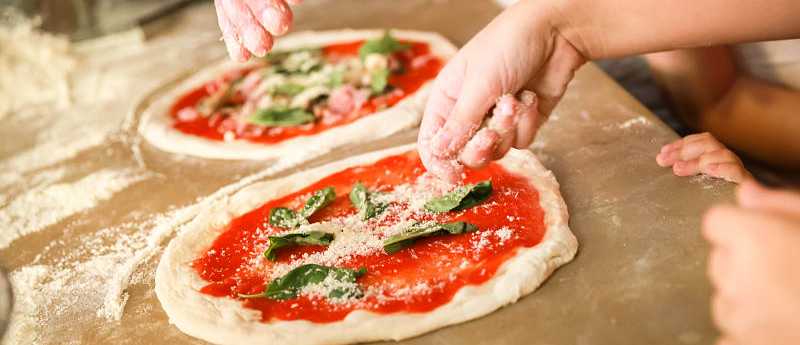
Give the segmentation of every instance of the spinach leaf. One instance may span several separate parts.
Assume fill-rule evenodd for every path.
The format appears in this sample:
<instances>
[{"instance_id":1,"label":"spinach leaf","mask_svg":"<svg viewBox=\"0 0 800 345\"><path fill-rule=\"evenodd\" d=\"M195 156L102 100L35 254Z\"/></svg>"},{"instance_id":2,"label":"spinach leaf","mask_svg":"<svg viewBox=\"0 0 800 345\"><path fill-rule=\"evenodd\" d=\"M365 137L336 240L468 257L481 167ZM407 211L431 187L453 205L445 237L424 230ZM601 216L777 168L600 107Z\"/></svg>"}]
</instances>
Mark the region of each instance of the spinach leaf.
<instances>
[{"instance_id":1,"label":"spinach leaf","mask_svg":"<svg viewBox=\"0 0 800 345\"><path fill-rule=\"evenodd\" d=\"M295 246L316 245L328 245L333 241L334 235L329 233L318 231L312 231L307 233L295 233L278 236L270 236L268 237L270 244L264 254L267 259L274 261L277 259L277 251L282 248Z\"/></svg>"},{"instance_id":2,"label":"spinach leaf","mask_svg":"<svg viewBox=\"0 0 800 345\"><path fill-rule=\"evenodd\" d=\"M408 44L401 43L394 38L389 31L386 31L382 37L377 39L368 40L359 48L359 55L362 61L366 58L367 55L375 53L379 54L388 55L398 51L401 51L409 48Z\"/></svg>"},{"instance_id":3,"label":"spinach leaf","mask_svg":"<svg viewBox=\"0 0 800 345\"><path fill-rule=\"evenodd\" d=\"M370 193L364 185L359 182L357 182L349 194L349 197L352 203L359 211L362 220L367 220L380 214L387 207L383 204L377 204L372 201L370 197L372 193Z\"/></svg>"},{"instance_id":4,"label":"spinach leaf","mask_svg":"<svg viewBox=\"0 0 800 345\"><path fill-rule=\"evenodd\" d=\"M373 94L380 94L385 90L388 85L388 80L390 75L390 71L386 68L382 68L371 72L370 79L370 87Z\"/></svg>"},{"instance_id":5,"label":"spinach leaf","mask_svg":"<svg viewBox=\"0 0 800 345\"><path fill-rule=\"evenodd\" d=\"M452 223L424 224L416 224L399 234L391 237L384 241L384 251L390 255L410 246L419 239L427 237L450 234L454 235L477 231L477 226L466 222L450 222Z\"/></svg>"},{"instance_id":6,"label":"spinach leaf","mask_svg":"<svg viewBox=\"0 0 800 345\"><path fill-rule=\"evenodd\" d=\"M306 124L314 121L315 117L313 114L301 108L292 108L281 106L276 106L268 108L260 109L248 119L249 122L258 125L274 127L288 127Z\"/></svg>"},{"instance_id":7,"label":"spinach leaf","mask_svg":"<svg viewBox=\"0 0 800 345\"><path fill-rule=\"evenodd\" d=\"M278 300L283 300L296 298L302 289L309 285L322 283L330 276L335 280L344 284L331 290L328 295L329 298L345 298L349 297L360 298L364 293L355 284L358 278L366 274L366 269L362 267L358 270L323 266L314 264L307 264L298 267L292 270L285 275L274 280L268 284L263 292L256 294L239 294L239 298L266 298ZM347 286L349 282L353 286Z\"/></svg>"},{"instance_id":8,"label":"spinach leaf","mask_svg":"<svg viewBox=\"0 0 800 345\"><path fill-rule=\"evenodd\" d=\"M326 206L332 202L336 197L335 191L333 187L328 187L317 191L307 200L302 210L300 211L299 216L300 216L306 219L322 208Z\"/></svg>"},{"instance_id":9,"label":"spinach leaf","mask_svg":"<svg viewBox=\"0 0 800 345\"><path fill-rule=\"evenodd\" d=\"M315 191L312 195L306 202L302 209L299 213L284 207L277 207L270 210L269 221L271 225L286 228L293 228L304 224L308 224L308 218L320 209L331 203L336 197L335 192L333 187L328 187Z\"/></svg>"},{"instance_id":10,"label":"spinach leaf","mask_svg":"<svg viewBox=\"0 0 800 345\"><path fill-rule=\"evenodd\" d=\"M286 228L294 228L307 222L304 218L300 218L295 212L290 209L283 207L278 207L270 210L269 220L270 224L276 226Z\"/></svg>"},{"instance_id":11,"label":"spinach leaf","mask_svg":"<svg viewBox=\"0 0 800 345\"><path fill-rule=\"evenodd\" d=\"M451 211L460 211L476 205L488 198L492 191L492 187L491 180L486 180L473 185L462 186L447 194L430 200L424 205L425 209L431 212L440 213Z\"/></svg>"}]
</instances>

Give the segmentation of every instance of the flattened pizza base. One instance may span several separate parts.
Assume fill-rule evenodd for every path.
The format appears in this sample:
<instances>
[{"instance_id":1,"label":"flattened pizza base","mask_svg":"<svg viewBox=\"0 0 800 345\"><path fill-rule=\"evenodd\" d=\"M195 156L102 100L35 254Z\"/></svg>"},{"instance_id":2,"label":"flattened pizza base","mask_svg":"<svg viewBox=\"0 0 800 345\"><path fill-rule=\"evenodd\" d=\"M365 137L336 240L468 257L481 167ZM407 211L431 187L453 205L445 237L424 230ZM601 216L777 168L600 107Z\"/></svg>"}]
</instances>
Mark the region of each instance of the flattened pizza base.
<instances>
[{"instance_id":1,"label":"flattened pizza base","mask_svg":"<svg viewBox=\"0 0 800 345\"><path fill-rule=\"evenodd\" d=\"M313 135L295 137L275 144L263 144L250 142L246 140L218 141L184 133L173 128L173 119L169 114L170 107L181 96L227 71L247 66L227 60L202 70L156 100L144 111L139 128L140 134L150 143L163 151L213 159L246 160L265 160L283 157L313 157L344 145L363 143L387 137L406 129L414 128L419 124L430 87L431 82L427 82L422 87L393 106L357 120L351 123L329 129ZM380 37L384 34L384 30L347 30L294 32L276 41L275 51L290 50ZM457 48L438 33L404 30L392 30L392 35L399 39L419 41L428 43L432 53L446 61L457 53Z\"/></svg>"},{"instance_id":2,"label":"flattened pizza base","mask_svg":"<svg viewBox=\"0 0 800 345\"><path fill-rule=\"evenodd\" d=\"M210 207L185 227L176 238L172 240L161 259L156 274L156 294L171 322L186 334L218 344L340 344L384 340L400 340L483 316L532 292L558 267L572 260L579 244L568 227L568 211L559 192L559 185L550 171L543 167L531 152L513 149L499 163L510 172L523 176L538 190L546 228L545 236L538 245L528 248L519 248L515 256L503 263L494 276L482 285L462 287L451 301L428 313L403 313L381 314L360 310L353 311L340 321L328 323L317 323L301 320L261 323L261 311L246 309L235 299L214 297L198 292L206 284L189 264L208 248L229 222L268 201L299 190L331 174L352 166L370 164L386 157L416 149L410 145L354 157L280 179L255 184Z\"/></svg>"}]
</instances>

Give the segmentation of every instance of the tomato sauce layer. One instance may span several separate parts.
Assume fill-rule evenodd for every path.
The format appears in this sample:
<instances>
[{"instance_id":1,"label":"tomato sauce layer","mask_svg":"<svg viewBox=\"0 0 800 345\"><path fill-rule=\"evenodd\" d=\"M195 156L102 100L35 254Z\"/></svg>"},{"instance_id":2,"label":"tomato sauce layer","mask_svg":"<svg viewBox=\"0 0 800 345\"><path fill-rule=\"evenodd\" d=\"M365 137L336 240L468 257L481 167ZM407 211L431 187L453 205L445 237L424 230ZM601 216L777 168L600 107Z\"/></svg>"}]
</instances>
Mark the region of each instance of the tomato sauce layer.
<instances>
[{"instance_id":1,"label":"tomato sauce layer","mask_svg":"<svg viewBox=\"0 0 800 345\"><path fill-rule=\"evenodd\" d=\"M480 205L463 211L434 215L436 222L464 221L477 225L479 230L468 234L437 236L419 240L410 247L390 255L380 251L355 256L336 266L356 269L364 267L368 272L357 281L363 290L384 286L395 286L394 291L385 289L378 293L369 293L354 303L342 303L304 295L288 300L242 299L244 307L262 311L262 321L281 320L306 320L323 323L341 320L354 310L365 310L378 313L426 312L448 303L461 288L486 282L494 275L503 262L512 257L519 248L536 246L542 240L545 230L538 192L525 178L509 172L498 164L493 163L481 170L467 170L465 184L491 179L493 187L492 195ZM313 191L330 186L335 188L337 197L333 202L312 216L311 223L357 213L347 195L358 180L371 189L390 189L394 186L413 182L424 170L417 154L412 152L382 159L374 164L350 168L333 174L299 191L271 201L231 221L208 250L193 262L194 269L208 284L199 291L212 296L237 298L238 294L260 293L268 282L264 272L251 269L248 264L254 257L263 254L256 248L264 248L267 235L287 231L267 225L271 208L284 206L299 209ZM274 266L305 254L321 253L326 249L321 246L291 247L280 252L277 261L267 263Z\"/></svg>"},{"instance_id":2,"label":"tomato sauce layer","mask_svg":"<svg viewBox=\"0 0 800 345\"><path fill-rule=\"evenodd\" d=\"M430 54L430 48L427 43L403 41L411 48L395 55L403 67L403 73L394 73L389 77L388 84L392 89L387 93L371 97L357 112L354 116L345 116L341 120L322 123L318 121L311 125L281 128L273 131L259 131L257 135L248 134L239 138L258 143L271 144L300 136L312 135L334 127L342 126L374 113L380 110L394 105L417 90L428 81L435 77L444 64L442 60ZM172 127L184 133L223 142L225 133L228 129L220 118L215 116L199 117L189 120L183 120L177 115L181 110L188 107L196 107L203 98L209 96L208 90L214 90L217 80L206 83L180 97L171 107L169 113L174 122ZM325 46L322 50L326 60L333 60L343 57L357 56L359 48L363 45L364 40ZM234 99L238 98L240 102L244 102L244 95L235 95ZM423 56L430 56L430 59L414 60ZM241 71L233 71L232 76Z\"/></svg>"}]
</instances>

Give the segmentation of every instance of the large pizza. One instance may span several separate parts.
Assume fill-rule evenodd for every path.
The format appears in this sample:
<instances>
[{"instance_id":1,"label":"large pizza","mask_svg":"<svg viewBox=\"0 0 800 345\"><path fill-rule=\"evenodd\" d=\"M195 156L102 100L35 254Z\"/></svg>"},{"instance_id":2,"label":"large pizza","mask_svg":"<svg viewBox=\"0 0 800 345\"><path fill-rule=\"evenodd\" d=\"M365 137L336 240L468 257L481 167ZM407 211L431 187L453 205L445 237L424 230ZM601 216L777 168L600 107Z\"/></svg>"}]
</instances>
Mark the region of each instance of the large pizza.
<instances>
[{"instance_id":1,"label":"large pizza","mask_svg":"<svg viewBox=\"0 0 800 345\"><path fill-rule=\"evenodd\" d=\"M535 290L556 268L570 261L577 251L577 241L568 228L568 215L555 178L529 151L512 150L506 157L478 170L466 169L463 181L455 186L444 183L425 172L414 146L405 146L359 156L280 179L255 184L214 205L188 224L166 249L156 273L156 293L171 322L187 334L218 344L336 344L406 338L487 314Z\"/></svg>"},{"instance_id":2,"label":"large pizza","mask_svg":"<svg viewBox=\"0 0 800 345\"><path fill-rule=\"evenodd\" d=\"M146 140L164 151L217 159L269 159L281 157L303 157L312 152L326 152L336 147L378 139L418 125L429 85L449 57L455 54L456 48L439 34L424 32L400 30L337 30L297 32L280 39L269 56L244 65L227 61L205 68L160 97L145 110L139 129Z\"/></svg>"}]
</instances>

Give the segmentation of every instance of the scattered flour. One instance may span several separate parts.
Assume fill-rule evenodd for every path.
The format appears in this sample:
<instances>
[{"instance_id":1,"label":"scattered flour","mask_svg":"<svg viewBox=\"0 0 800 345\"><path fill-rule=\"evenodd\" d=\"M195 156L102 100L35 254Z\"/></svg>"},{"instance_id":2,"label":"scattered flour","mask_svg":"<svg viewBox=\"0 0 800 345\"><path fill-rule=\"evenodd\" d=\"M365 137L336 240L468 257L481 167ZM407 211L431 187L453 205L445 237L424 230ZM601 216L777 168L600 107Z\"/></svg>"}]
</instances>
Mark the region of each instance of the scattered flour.
<instances>
[{"instance_id":1,"label":"scattered flour","mask_svg":"<svg viewBox=\"0 0 800 345\"><path fill-rule=\"evenodd\" d=\"M116 268L114 275L107 284L106 291L102 306L97 311L97 315L110 320L120 320L124 311L129 296L127 291L131 278L140 265L159 252L163 242L171 237L174 231L187 223L209 204L226 197L259 180L295 166L307 160L321 156L329 150L310 151L305 157L295 157L279 161L268 168L243 178L236 182L221 188L212 194L191 205L176 210L157 223L146 239L146 245Z\"/></svg>"},{"instance_id":2,"label":"scattered flour","mask_svg":"<svg viewBox=\"0 0 800 345\"><path fill-rule=\"evenodd\" d=\"M0 7L0 68L0 119L25 107L53 104L60 108L69 106L71 102L70 89L70 75L77 63L70 51L70 42L65 38L42 33L37 30L38 22L25 19L22 15L11 9Z\"/></svg>"},{"instance_id":3,"label":"scattered flour","mask_svg":"<svg viewBox=\"0 0 800 345\"><path fill-rule=\"evenodd\" d=\"M0 226L3 230L0 234L0 249L8 246L16 239L39 230L56 223L71 215L94 207L98 202L109 199L116 193L123 190L133 184L146 179L149 175L143 172L127 169L118 170L106 169L91 174L73 183L61 183L32 189L12 200L4 208L0 209Z\"/></svg>"},{"instance_id":4,"label":"scattered flour","mask_svg":"<svg viewBox=\"0 0 800 345\"><path fill-rule=\"evenodd\" d=\"M630 128L634 126L645 125L649 125L649 121L644 117L642 116L638 116L636 117L628 120L620 124L618 127L622 129L626 129Z\"/></svg>"}]
</instances>

